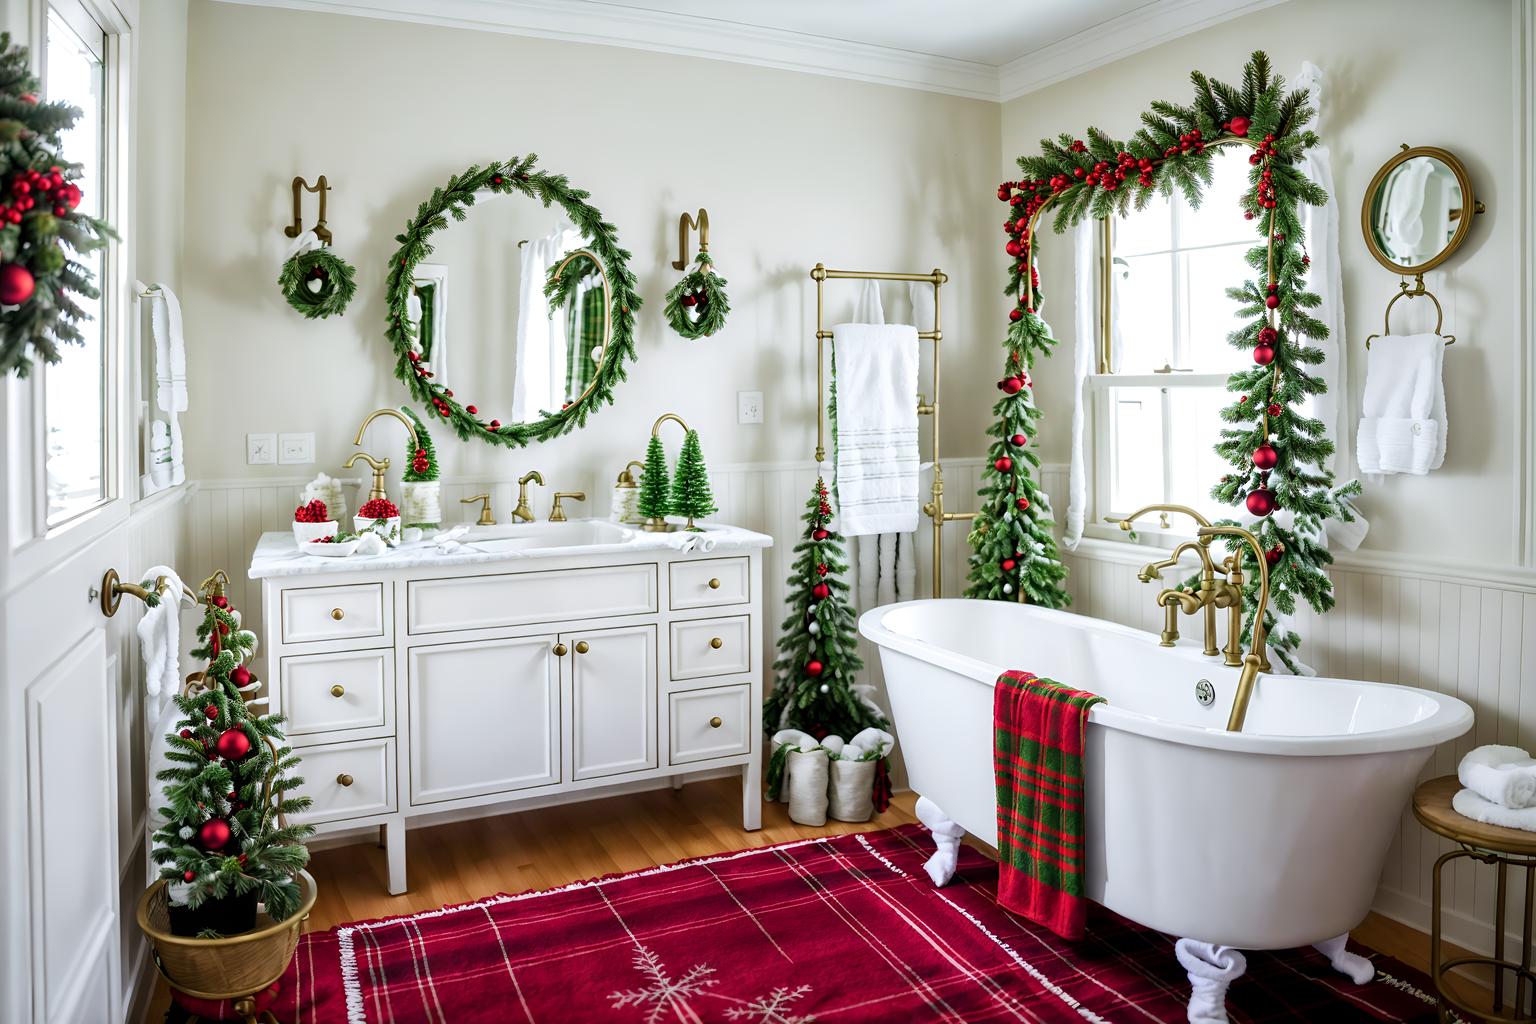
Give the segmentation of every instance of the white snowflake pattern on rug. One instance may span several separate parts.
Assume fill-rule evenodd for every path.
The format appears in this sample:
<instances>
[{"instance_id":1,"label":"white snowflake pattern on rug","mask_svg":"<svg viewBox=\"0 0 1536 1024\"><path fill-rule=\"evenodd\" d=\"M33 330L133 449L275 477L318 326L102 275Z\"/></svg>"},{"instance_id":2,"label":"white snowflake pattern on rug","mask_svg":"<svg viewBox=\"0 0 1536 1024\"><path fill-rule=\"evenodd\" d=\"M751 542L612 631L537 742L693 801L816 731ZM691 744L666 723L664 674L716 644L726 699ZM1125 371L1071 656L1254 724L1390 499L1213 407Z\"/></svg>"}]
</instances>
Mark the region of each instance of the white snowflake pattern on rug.
<instances>
[{"instance_id":1,"label":"white snowflake pattern on rug","mask_svg":"<svg viewBox=\"0 0 1536 1024\"><path fill-rule=\"evenodd\" d=\"M665 1020L674 1020L682 1024L705 1024L705 1020L693 1004L694 997L707 997L739 1004L725 1008L725 1020L745 1024L816 1024L814 1016L794 1014L790 1005L811 992L811 986L779 987L756 999L745 1000L709 990L718 983L714 968L702 963L694 965L680 977L674 980L660 957L645 945L638 945L633 961L634 969L646 978L648 983L642 988L614 992L609 995L613 1009L645 1008L644 1024L661 1024Z\"/></svg>"}]
</instances>

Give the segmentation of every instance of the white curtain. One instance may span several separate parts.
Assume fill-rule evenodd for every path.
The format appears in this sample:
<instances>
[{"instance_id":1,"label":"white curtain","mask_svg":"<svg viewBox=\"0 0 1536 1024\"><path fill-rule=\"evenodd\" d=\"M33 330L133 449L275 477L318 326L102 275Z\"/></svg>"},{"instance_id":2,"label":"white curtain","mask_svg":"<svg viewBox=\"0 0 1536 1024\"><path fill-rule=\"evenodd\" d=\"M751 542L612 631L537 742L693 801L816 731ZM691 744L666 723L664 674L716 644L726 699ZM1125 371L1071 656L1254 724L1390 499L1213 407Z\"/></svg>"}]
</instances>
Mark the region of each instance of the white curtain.
<instances>
[{"instance_id":1,"label":"white curtain","mask_svg":"<svg viewBox=\"0 0 1536 1024\"><path fill-rule=\"evenodd\" d=\"M1063 543L1068 550L1075 549L1081 540L1085 524L1088 490L1086 457L1087 405L1089 398L1086 387L1087 377L1094 372L1098 337L1099 283L1097 264L1096 240L1099 235L1099 221L1086 217L1073 231L1075 282L1075 331L1072 390L1073 405L1068 500ZM1112 350L1118 351L1118 326L1112 317L1110 326L1114 334Z\"/></svg>"},{"instance_id":2,"label":"white curtain","mask_svg":"<svg viewBox=\"0 0 1536 1024\"><path fill-rule=\"evenodd\" d=\"M544 289L550 270L566 252L580 245L580 237L571 225L561 225L547 236L530 240L521 248L515 374L511 422L523 422L538 419L543 411L560 409L564 399L566 345L564 317L552 317Z\"/></svg>"}]
</instances>

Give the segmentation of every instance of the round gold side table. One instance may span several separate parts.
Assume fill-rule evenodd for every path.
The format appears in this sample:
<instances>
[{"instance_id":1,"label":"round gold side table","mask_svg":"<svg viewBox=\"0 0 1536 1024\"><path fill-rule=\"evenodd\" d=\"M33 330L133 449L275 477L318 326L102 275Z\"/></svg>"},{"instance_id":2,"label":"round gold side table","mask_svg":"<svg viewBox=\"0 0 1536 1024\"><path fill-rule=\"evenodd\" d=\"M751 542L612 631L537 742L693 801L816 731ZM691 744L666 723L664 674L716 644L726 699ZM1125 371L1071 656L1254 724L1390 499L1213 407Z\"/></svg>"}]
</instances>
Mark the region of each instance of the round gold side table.
<instances>
[{"instance_id":1,"label":"round gold side table","mask_svg":"<svg viewBox=\"0 0 1536 1024\"><path fill-rule=\"evenodd\" d=\"M1451 806L1452 797L1462 788L1456 776L1445 776L1422 783L1414 793L1413 808L1416 819L1427 829L1456 843L1460 847L1439 857L1434 865L1432 898L1431 977L1437 993L1439 1018L1443 1022L1450 1021L1449 1008L1491 1024L1519 1024L1536 1021L1536 973L1531 968L1533 923L1536 910L1536 833L1484 824L1457 813ZM1496 866L1497 885L1493 957L1468 956L1442 960L1442 868L1462 857ZM1483 965L1493 970L1492 1013L1473 1007L1446 989L1445 978L1455 969L1471 965ZM1506 909L1508 872L1511 867L1525 870L1524 913L1520 962L1505 957ZM1505 1005L1506 975L1513 975L1514 998L1512 1007Z\"/></svg>"}]
</instances>

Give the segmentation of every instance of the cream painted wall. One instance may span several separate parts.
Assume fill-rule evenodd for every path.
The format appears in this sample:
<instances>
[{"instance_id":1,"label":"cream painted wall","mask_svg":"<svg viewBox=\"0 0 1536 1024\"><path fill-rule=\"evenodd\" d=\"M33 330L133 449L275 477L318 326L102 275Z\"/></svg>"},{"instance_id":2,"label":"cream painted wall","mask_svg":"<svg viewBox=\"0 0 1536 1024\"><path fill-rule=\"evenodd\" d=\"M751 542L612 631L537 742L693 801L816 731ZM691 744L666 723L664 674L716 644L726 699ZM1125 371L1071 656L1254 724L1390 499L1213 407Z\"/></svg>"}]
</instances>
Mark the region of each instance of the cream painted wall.
<instances>
[{"instance_id":1,"label":"cream painted wall","mask_svg":"<svg viewBox=\"0 0 1536 1024\"><path fill-rule=\"evenodd\" d=\"M998 266L991 247L1000 108L997 104L718 62L620 49L192 0L189 39L184 299L193 400L186 422L188 477L263 479L337 470L366 411L404 400L382 332L384 268L406 219L432 188L472 162L537 151L544 167L568 173L619 228L645 299L629 381L585 430L523 453L438 438L446 476L508 475L536 465L553 487L608 485L626 459L641 457L652 419L671 409L700 429L711 464L808 459L814 446L814 290L807 271L815 262L855 269L946 270L953 280L945 295L946 451L956 455L982 452L987 402L967 401L979 383L994 379L1000 310ZM359 268L359 294L344 318L310 323L289 309L275 287L293 174L331 181L329 217L337 251ZM673 282L677 216L704 205L711 213L713 250L734 302L730 325L712 340L685 343L663 324L662 297ZM318 466L244 466L247 431L315 431ZM764 391L767 421L763 426L736 426L736 390ZM396 426L384 423L371 449L400 462L404 442ZM844 284L834 300L834 312L851 310L855 288ZM458 382L455 391L473 401L474 383ZM606 513L606 492L588 507Z\"/></svg>"},{"instance_id":2,"label":"cream painted wall","mask_svg":"<svg viewBox=\"0 0 1536 1024\"><path fill-rule=\"evenodd\" d=\"M135 237L135 273L146 282L162 282L180 288L185 216L186 147L187 41L188 0L156 0L141 7L137 33L135 163L136 182Z\"/></svg>"},{"instance_id":3,"label":"cream painted wall","mask_svg":"<svg viewBox=\"0 0 1536 1024\"><path fill-rule=\"evenodd\" d=\"M1133 133L1150 98L1187 101L1191 69L1234 82L1249 51L1264 48L1281 74L1292 76L1310 59L1326 73L1322 134L1333 155L1345 294L1351 424L1358 419L1367 335L1381 330L1383 308L1399 282L1370 258L1358 227L1362 194L1375 170L1403 144L1445 146L1461 158L1489 212L1477 218L1467 243L1451 262L1426 276L1426 284L1445 303L1446 331L1459 339L1447 355L1445 378L1450 427L1446 466L1425 478L1398 476L1367 485L1361 505L1372 524L1364 549L1500 565L1512 564L1520 558L1519 428L1524 391L1514 312L1517 176L1531 171L1517 166L1512 137L1512 4L1506 0L1471 0L1449 7L1434 0L1294 0L1165 44L1003 105L1003 177L1016 175L1015 157L1038 151L1039 139L1096 125L1118 138ZM1042 432L1046 461L1066 461L1069 447L1071 342L1074 336L1070 239L1052 237L1042 257L1042 284L1055 299L1045 312L1063 346L1038 375L1036 392L1050 428ZM1394 327L1414 326L1427 302L1404 317L1405 301L1394 310ZM1347 475L1355 474L1352 431L1340 446L1349 450ZM989 234L1000 251L1003 236L993 229Z\"/></svg>"}]
</instances>

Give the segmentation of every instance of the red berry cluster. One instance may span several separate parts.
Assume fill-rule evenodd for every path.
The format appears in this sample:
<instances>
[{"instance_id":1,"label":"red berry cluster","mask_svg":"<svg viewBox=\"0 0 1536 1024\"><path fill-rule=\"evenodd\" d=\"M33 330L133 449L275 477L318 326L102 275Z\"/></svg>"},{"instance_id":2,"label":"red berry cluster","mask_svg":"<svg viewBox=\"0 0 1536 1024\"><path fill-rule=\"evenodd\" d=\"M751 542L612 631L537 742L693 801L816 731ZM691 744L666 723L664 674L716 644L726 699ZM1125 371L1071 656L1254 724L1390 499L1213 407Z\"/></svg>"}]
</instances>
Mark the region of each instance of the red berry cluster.
<instances>
[{"instance_id":1,"label":"red berry cluster","mask_svg":"<svg viewBox=\"0 0 1536 1024\"><path fill-rule=\"evenodd\" d=\"M415 473L422 474L427 472L430 468L430 462L427 456L427 451L423 448L418 448L413 452L412 468Z\"/></svg>"},{"instance_id":2,"label":"red berry cluster","mask_svg":"<svg viewBox=\"0 0 1536 1024\"><path fill-rule=\"evenodd\" d=\"M367 501L357 512L358 517L366 519L388 519L399 515L399 510L393 503L386 499L377 498Z\"/></svg>"},{"instance_id":3,"label":"red berry cluster","mask_svg":"<svg viewBox=\"0 0 1536 1024\"><path fill-rule=\"evenodd\" d=\"M998 388L1010 395L1017 394L1026 387L1032 387L1032 381L1027 372L1021 372L1002 379L997 384Z\"/></svg>"},{"instance_id":4,"label":"red berry cluster","mask_svg":"<svg viewBox=\"0 0 1536 1024\"><path fill-rule=\"evenodd\" d=\"M1204 152L1205 144L1202 139L1202 133L1198 127L1180 135L1178 143L1170 146L1164 152L1164 157L1173 157L1183 153L1193 153L1198 154Z\"/></svg>"},{"instance_id":5,"label":"red berry cluster","mask_svg":"<svg viewBox=\"0 0 1536 1024\"><path fill-rule=\"evenodd\" d=\"M701 290L697 292L683 295L679 301L682 306L691 308L696 307L701 316L705 313L708 303L707 294Z\"/></svg>"},{"instance_id":6,"label":"red berry cluster","mask_svg":"<svg viewBox=\"0 0 1536 1024\"><path fill-rule=\"evenodd\" d=\"M330 518L326 504L322 501L316 499L296 508L294 516L294 522L301 523L321 523L328 522Z\"/></svg>"},{"instance_id":7,"label":"red berry cluster","mask_svg":"<svg viewBox=\"0 0 1536 1024\"><path fill-rule=\"evenodd\" d=\"M64 217L77 207L83 195L78 185L65 181L61 166L52 166L46 172L30 169L19 171L11 177L6 186L5 199L0 199L0 219L13 224L19 224L24 214L30 211L40 202L50 207L54 216Z\"/></svg>"},{"instance_id":8,"label":"red berry cluster","mask_svg":"<svg viewBox=\"0 0 1536 1024\"><path fill-rule=\"evenodd\" d=\"M431 399L433 405L438 414L446 419L451 415L451 408L445 400L438 396L434 395Z\"/></svg>"},{"instance_id":9,"label":"red berry cluster","mask_svg":"<svg viewBox=\"0 0 1536 1024\"><path fill-rule=\"evenodd\" d=\"M1274 143L1276 136L1272 133L1267 133L1261 142L1256 148L1254 153L1250 155L1249 160L1250 164L1256 166L1266 159L1275 155Z\"/></svg>"}]
</instances>

